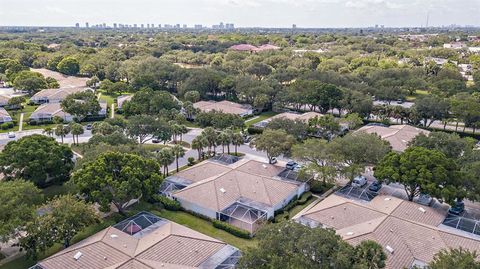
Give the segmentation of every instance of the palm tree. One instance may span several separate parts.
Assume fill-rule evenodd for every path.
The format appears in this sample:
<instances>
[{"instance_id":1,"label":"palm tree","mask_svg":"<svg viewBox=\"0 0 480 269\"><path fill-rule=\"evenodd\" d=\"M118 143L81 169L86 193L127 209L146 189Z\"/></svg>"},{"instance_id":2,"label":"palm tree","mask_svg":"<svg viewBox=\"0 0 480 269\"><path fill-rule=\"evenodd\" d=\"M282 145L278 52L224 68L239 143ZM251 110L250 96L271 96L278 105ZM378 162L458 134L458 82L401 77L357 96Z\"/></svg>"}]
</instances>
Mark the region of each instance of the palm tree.
<instances>
[{"instance_id":1,"label":"palm tree","mask_svg":"<svg viewBox=\"0 0 480 269\"><path fill-rule=\"evenodd\" d=\"M171 148L166 147L157 152L156 157L158 161L163 168L163 173L166 178L168 175L168 166L172 163L174 162L175 158L174 154Z\"/></svg>"},{"instance_id":2,"label":"palm tree","mask_svg":"<svg viewBox=\"0 0 480 269\"><path fill-rule=\"evenodd\" d=\"M222 145L222 153L225 153L225 146L230 144L230 139L229 135L225 132L221 132L217 137L218 141L217 140L217 144Z\"/></svg>"},{"instance_id":3,"label":"palm tree","mask_svg":"<svg viewBox=\"0 0 480 269\"><path fill-rule=\"evenodd\" d=\"M217 151L216 150L217 142L217 132L211 127L206 127L202 132L202 136L206 139L208 147L208 155L211 156L211 151L213 147L213 152Z\"/></svg>"},{"instance_id":4,"label":"palm tree","mask_svg":"<svg viewBox=\"0 0 480 269\"><path fill-rule=\"evenodd\" d=\"M192 141L191 145L192 149L197 150L198 154L198 160L200 160L202 155L203 148L205 147L204 138L200 135L196 137L192 140Z\"/></svg>"},{"instance_id":5,"label":"palm tree","mask_svg":"<svg viewBox=\"0 0 480 269\"><path fill-rule=\"evenodd\" d=\"M244 142L243 136L239 133L234 133L232 137L232 143L235 147L235 155L239 154L237 152L237 147L243 144Z\"/></svg>"},{"instance_id":6,"label":"palm tree","mask_svg":"<svg viewBox=\"0 0 480 269\"><path fill-rule=\"evenodd\" d=\"M178 160L179 158L184 156L185 154L185 149L180 145L177 144L173 146L172 150L174 155L175 155L176 167L176 171L179 172L179 167Z\"/></svg>"},{"instance_id":7,"label":"palm tree","mask_svg":"<svg viewBox=\"0 0 480 269\"><path fill-rule=\"evenodd\" d=\"M60 136L61 138L62 143L64 143L64 138L70 131L70 129L68 125L58 124L55 129L55 135Z\"/></svg>"},{"instance_id":8,"label":"palm tree","mask_svg":"<svg viewBox=\"0 0 480 269\"><path fill-rule=\"evenodd\" d=\"M44 129L43 133L49 135L47 136L52 136L54 134L54 130L50 127L48 127Z\"/></svg>"},{"instance_id":9,"label":"palm tree","mask_svg":"<svg viewBox=\"0 0 480 269\"><path fill-rule=\"evenodd\" d=\"M230 144L231 144L233 140L233 136L234 134L233 130L229 128L224 132L227 134L228 138L227 149L227 153L230 154Z\"/></svg>"},{"instance_id":10,"label":"palm tree","mask_svg":"<svg viewBox=\"0 0 480 269\"><path fill-rule=\"evenodd\" d=\"M179 125L179 128L180 142L184 141L183 140L183 135L187 133L188 133L189 130L188 129L185 125Z\"/></svg>"},{"instance_id":11,"label":"palm tree","mask_svg":"<svg viewBox=\"0 0 480 269\"><path fill-rule=\"evenodd\" d=\"M81 124L77 123L71 123L70 125L71 133L73 137L74 146L75 144L79 144L79 138L78 140L79 135L83 134L84 132L83 126ZM75 135L77 138L76 143L75 140Z\"/></svg>"}]
</instances>

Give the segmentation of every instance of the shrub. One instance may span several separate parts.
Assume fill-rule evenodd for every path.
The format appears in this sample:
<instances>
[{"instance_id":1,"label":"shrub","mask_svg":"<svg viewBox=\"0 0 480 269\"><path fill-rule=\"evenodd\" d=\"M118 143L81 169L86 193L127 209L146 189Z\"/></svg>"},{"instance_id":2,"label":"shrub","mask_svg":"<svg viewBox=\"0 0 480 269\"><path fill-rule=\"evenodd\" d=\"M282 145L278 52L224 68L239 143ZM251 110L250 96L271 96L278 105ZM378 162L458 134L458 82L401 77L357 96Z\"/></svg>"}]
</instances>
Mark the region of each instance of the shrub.
<instances>
[{"instance_id":1,"label":"shrub","mask_svg":"<svg viewBox=\"0 0 480 269\"><path fill-rule=\"evenodd\" d=\"M217 220L213 220L213 226L216 228L221 229L231 234L241 238L250 239L251 237L250 232L247 231L236 227L229 224L225 222Z\"/></svg>"},{"instance_id":2,"label":"shrub","mask_svg":"<svg viewBox=\"0 0 480 269\"><path fill-rule=\"evenodd\" d=\"M261 134L263 133L263 129L261 128L253 127L249 127L247 130L247 131L250 135Z\"/></svg>"},{"instance_id":3,"label":"shrub","mask_svg":"<svg viewBox=\"0 0 480 269\"><path fill-rule=\"evenodd\" d=\"M333 185L329 183L324 183L320 181L314 180L313 180L309 183L310 185L310 191L313 193L318 194L322 194L328 190L333 187Z\"/></svg>"},{"instance_id":4,"label":"shrub","mask_svg":"<svg viewBox=\"0 0 480 269\"><path fill-rule=\"evenodd\" d=\"M188 164L189 166L193 166L195 162L195 161L194 157L190 157L186 160L188 160Z\"/></svg>"},{"instance_id":5,"label":"shrub","mask_svg":"<svg viewBox=\"0 0 480 269\"><path fill-rule=\"evenodd\" d=\"M12 122L6 122L2 124L1 123L0 127L2 130L6 130L14 127L14 123Z\"/></svg>"},{"instance_id":6,"label":"shrub","mask_svg":"<svg viewBox=\"0 0 480 269\"><path fill-rule=\"evenodd\" d=\"M274 223L278 223L289 220L290 216L289 217L289 212L283 212L283 213L276 215L274 219L273 220Z\"/></svg>"},{"instance_id":7,"label":"shrub","mask_svg":"<svg viewBox=\"0 0 480 269\"><path fill-rule=\"evenodd\" d=\"M310 192L306 192L300 197L301 198L297 200L297 205L303 205L312 197L312 193Z\"/></svg>"},{"instance_id":8,"label":"shrub","mask_svg":"<svg viewBox=\"0 0 480 269\"><path fill-rule=\"evenodd\" d=\"M179 211L181 208L181 206L179 202L168 198L164 196L160 195L156 195L155 198L156 201L161 203L165 208L166 209L172 211Z\"/></svg>"}]
</instances>

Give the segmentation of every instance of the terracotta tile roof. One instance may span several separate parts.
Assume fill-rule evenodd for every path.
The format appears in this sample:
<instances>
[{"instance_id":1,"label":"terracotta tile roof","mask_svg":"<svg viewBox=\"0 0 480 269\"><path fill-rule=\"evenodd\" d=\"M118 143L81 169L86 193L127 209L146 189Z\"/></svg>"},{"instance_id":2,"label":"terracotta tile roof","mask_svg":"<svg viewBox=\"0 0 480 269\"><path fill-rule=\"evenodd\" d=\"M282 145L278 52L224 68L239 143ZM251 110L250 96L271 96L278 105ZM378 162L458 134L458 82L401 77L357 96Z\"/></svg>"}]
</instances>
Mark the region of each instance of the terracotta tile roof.
<instances>
[{"instance_id":1,"label":"terracotta tile roof","mask_svg":"<svg viewBox=\"0 0 480 269\"><path fill-rule=\"evenodd\" d=\"M226 172L231 171L231 168L217 163L211 162L204 162L190 168L179 172L174 175L177 177L187 179L193 182L198 182L208 178L222 174Z\"/></svg>"},{"instance_id":2,"label":"terracotta tile roof","mask_svg":"<svg viewBox=\"0 0 480 269\"><path fill-rule=\"evenodd\" d=\"M250 161L241 164L227 172L217 174L216 176L206 178L200 172L205 170L201 165L192 167L190 174L196 174L200 180L191 180L198 182L174 193L173 196L199 205L212 210L219 211L230 205L237 200L242 197L246 198L265 205L273 206L283 201L293 192L299 187L296 184L281 180L272 178L276 172L284 169L273 165L264 164L254 161ZM198 166L198 171L194 173Z\"/></svg>"},{"instance_id":3,"label":"terracotta tile roof","mask_svg":"<svg viewBox=\"0 0 480 269\"><path fill-rule=\"evenodd\" d=\"M430 132L422 129L407 125L393 125L388 127L378 126L364 126L356 131L357 132L374 133L378 135L383 139L391 144L393 150L402 152L408 147L408 143L421 133L428 135Z\"/></svg>"},{"instance_id":4,"label":"terracotta tile roof","mask_svg":"<svg viewBox=\"0 0 480 269\"><path fill-rule=\"evenodd\" d=\"M313 221L334 228L341 237L348 242L355 245L365 240L374 240L383 246L387 257L387 268L409 268L415 260L427 263L431 261L434 255L442 249L463 247L472 250L480 250L480 240L476 236L466 237L464 233L445 228L441 224L446 215L445 209L439 209L420 205L415 203L384 195L377 196L370 202L351 200L333 194L321 202L299 215L295 216L300 222L304 219ZM393 254L386 250L387 246L393 249Z\"/></svg>"},{"instance_id":5,"label":"terracotta tile roof","mask_svg":"<svg viewBox=\"0 0 480 269\"><path fill-rule=\"evenodd\" d=\"M234 114L240 115L248 113L252 110L251 106L247 105L244 105L224 100L224 101L217 102L213 101L200 101L193 104L194 107L201 110L203 112L209 112L214 110L216 111L220 111L225 113Z\"/></svg>"},{"instance_id":6,"label":"terracotta tile roof","mask_svg":"<svg viewBox=\"0 0 480 269\"><path fill-rule=\"evenodd\" d=\"M151 229L141 236L134 236L121 231L114 227L110 227L38 263L43 269L117 269L127 269L131 268L140 269L175 268L179 269L194 268L201 268L203 262L207 261L215 263L223 262L222 258L227 258L233 253L225 252L225 248L233 252L238 250L223 242L192 230L176 223L161 219L158 223L152 224ZM81 253L80 257L75 260L74 255ZM211 261L212 255L216 258Z\"/></svg>"}]
</instances>

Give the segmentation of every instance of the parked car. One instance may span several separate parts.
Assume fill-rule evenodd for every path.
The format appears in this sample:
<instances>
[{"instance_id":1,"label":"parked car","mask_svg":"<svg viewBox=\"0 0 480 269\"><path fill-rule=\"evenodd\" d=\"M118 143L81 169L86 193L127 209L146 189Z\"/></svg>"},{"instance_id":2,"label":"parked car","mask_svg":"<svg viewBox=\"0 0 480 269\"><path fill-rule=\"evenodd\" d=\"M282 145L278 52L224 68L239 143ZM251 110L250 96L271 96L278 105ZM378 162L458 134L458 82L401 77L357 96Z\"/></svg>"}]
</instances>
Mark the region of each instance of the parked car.
<instances>
[{"instance_id":1,"label":"parked car","mask_svg":"<svg viewBox=\"0 0 480 269\"><path fill-rule=\"evenodd\" d=\"M303 168L303 166L298 164L293 168L293 171L298 172Z\"/></svg>"},{"instance_id":2,"label":"parked car","mask_svg":"<svg viewBox=\"0 0 480 269\"><path fill-rule=\"evenodd\" d=\"M86 126L86 130L92 130L93 127L92 124L87 124Z\"/></svg>"},{"instance_id":3,"label":"parked car","mask_svg":"<svg viewBox=\"0 0 480 269\"><path fill-rule=\"evenodd\" d=\"M399 99L399 101L398 99L396 103L398 104L402 104L405 102L401 99Z\"/></svg>"},{"instance_id":4,"label":"parked car","mask_svg":"<svg viewBox=\"0 0 480 269\"><path fill-rule=\"evenodd\" d=\"M277 162L277 158L275 157L273 157L270 162L270 164L276 164Z\"/></svg>"},{"instance_id":5,"label":"parked car","mask_svg":"<svg viewBox=\"0 0 480 269\"><path fill-rule=\"evenodd\" d=\"M14 132L8 132L8 138L15 138L16 136Z\"/></svg>"},{"instance_id":6,"label":"parked car","mask_svg":"<svg viewBox=\"0 0 480 269\"><path fill-rule=\"evenodd\" d=\"M382 187L382 183L377 181L373 182L369 187L369 190L374 192L378 192Z\"/></svg>"},{"instance_id":7,"label":"parked car","mask_svg":"<svg viewBox=\"0 0 480 269\"><path fill-rule=\"evenodd\" d=\"M354 187L362 187L366 185L367 184L367 180L365 176L358 176L354 178L351 185Z\"/></svg>"},{"instance_id":8,"label":"parked car","mask_svg":"<svg viewBox=\"0 0 480 269\"><path fill-rule=\"evenodd\" d=\"M152 138L152 143L156 144L160 143L160 140L155 138L153 140Z\"/></svg>"},{"instance_id":9,"label":"parked car","mask_svg":"<svg viewBox=\"0 0 480 269\"><path fill-rule=\"evenodd\" d=\"M457 201L454 206L451 207L448 212L452 214L459 215L465 210L465 206L463 201Z\"/></svg>"},{"instance_id":10,"label":"parked car","mask_svg":"<svg viewBox=\"0 0 480 269\"><path fill-rule=\"evenodd\" d=\"M429 206L433 203L433 199L430 195L421 193L415 201L417 203L422 205Z\"/></svg>"},{"instance_id":11,"label":"parked car","mask_svg":"<svg viewBox=\"0 0 480 269\"><path fill-rule=\"evenodd\" d=\"M244 143L249 143L252 139L252 137L250 136L244 136Z\"/></svg>"},{"instance_id":12,"label":"parked car","mask_svg":"<svg viewBox=\"0 0 480 269\"><path fill-rule=\"evenodd\" d=\"M288 163L287 161L286 168L292 170L296 167L294 166L296 166L299 164L294 161L289 161Z\"/></svg>"}]
</instances>

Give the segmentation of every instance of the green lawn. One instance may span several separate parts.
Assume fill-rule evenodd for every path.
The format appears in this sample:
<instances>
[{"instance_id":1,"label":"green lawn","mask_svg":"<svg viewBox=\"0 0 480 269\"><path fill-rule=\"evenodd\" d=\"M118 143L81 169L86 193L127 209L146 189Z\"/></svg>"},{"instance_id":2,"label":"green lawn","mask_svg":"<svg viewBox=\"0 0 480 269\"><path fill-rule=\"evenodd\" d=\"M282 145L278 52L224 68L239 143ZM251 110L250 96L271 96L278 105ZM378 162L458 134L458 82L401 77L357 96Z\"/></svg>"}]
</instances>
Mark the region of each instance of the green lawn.
<instances>
[{"instance_id":1,"label":"green lawn","mask_svg":"<svg viewBox=\"0 0 480 269\"><path fill-rule=\"evenodd\" d=\"M257 118L253 118L249 120L246 121L245 124L247 127L247 128L254 124L269 118L274 116L278 114L278 113L271 111L267 111L269 112L265 112L257 116Z\"/></svg>"},{"instance_id":2,"label":"green lawn","mask_svg":"<svg viewBox=\"0 0 480 269\"><path fill-rule=\"evenodd\" d=\"M416 90L415 94L414 95L410 95L406 97L407 102L408 101L411 101L412 102L416 100L416 98L417 98L421 96L430 94L428 91L424 90Z\"/></svg>"}]
</instances>

